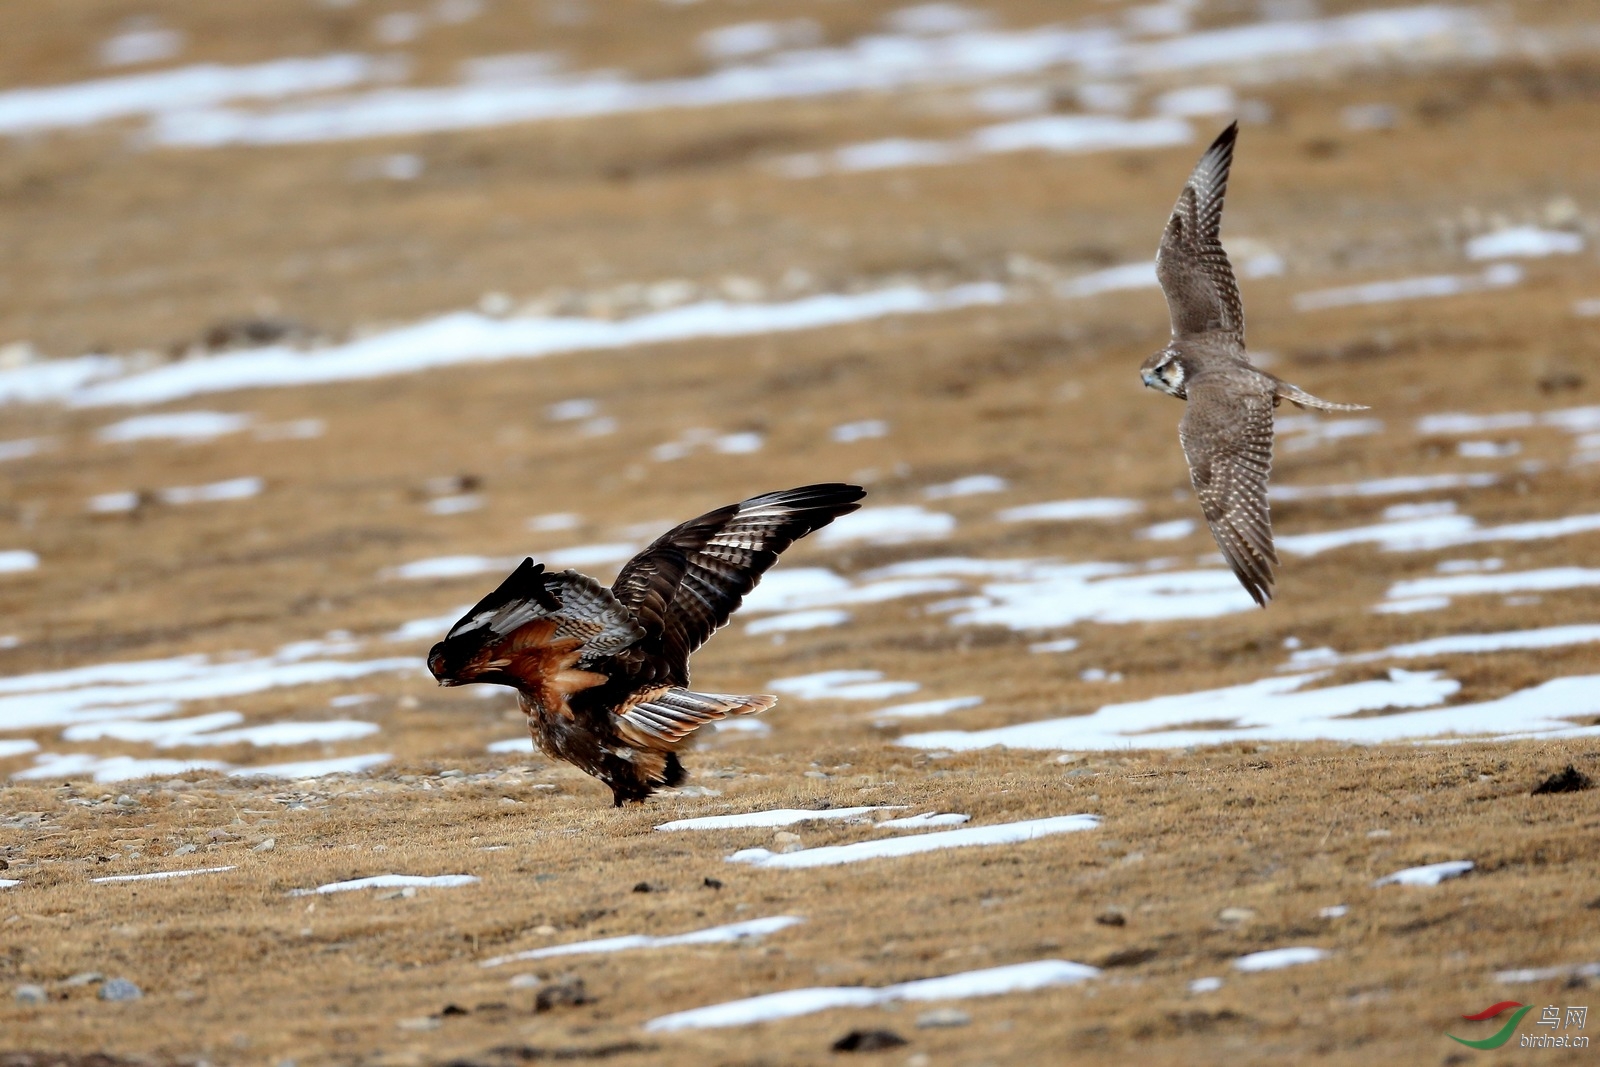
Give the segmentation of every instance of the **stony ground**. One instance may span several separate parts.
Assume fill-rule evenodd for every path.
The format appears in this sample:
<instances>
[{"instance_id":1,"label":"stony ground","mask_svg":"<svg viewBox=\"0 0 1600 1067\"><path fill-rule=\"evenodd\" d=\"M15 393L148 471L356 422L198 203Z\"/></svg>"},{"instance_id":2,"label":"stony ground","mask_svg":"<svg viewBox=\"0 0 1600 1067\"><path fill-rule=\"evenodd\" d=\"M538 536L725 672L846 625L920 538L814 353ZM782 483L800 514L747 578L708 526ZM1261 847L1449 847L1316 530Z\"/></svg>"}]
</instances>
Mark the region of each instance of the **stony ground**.
<instances>
[{"instance_id":1,"label":"stony ground","mask_svg":"<svg viewBox=\"0 0 1600 1067\"><path fill-rule=\"evenodd\" d=\"M1179 406L1139 388L1135 369L1168 330L1154 289L1064 299L1056 283L1145 257L1214 117L1183 147L1067 155L1021 152L939 167L784 178L783 158L886 137L953 138L976 126L968 85L279 148L150 149L133 122L0 140L0 341L27 341L42 359L145 351L150 362L223 357L255 321L334 341L464 308L520 308L613 318L635 312L641 286L672 279L737 300L993 280L1008 286L1005 304L811 330L498 363L344 384L218 394L154 409L248 413L255 428L199 443L100 441L101 426L149 410L13 404L0 410L1 438L47 440L39 453L4 463L0 547L37 552L38 569L0 576L4 675L203 654L214 663L318 639L338 658L416 657L419 669L185 702L184 715L236 709L248 725L348 717L380 725L373 738L263 750L247 742L175 751L115 738L64 742L59 725L3 732L49 752L265 764L389 752L373 772L295 781L193 771L122 782L10 779L0 792L0 922L0 1064L492 1064L599 1059L625 1064L819 1064L851 1029L891 1029L909 1043L860 1058L913 1066L1077 1062L1582 1062L1591 1052L1462 1049L1443 1034L1489 1003L1589 1004L1594 980L1566 969L1600 959L1597 791L1529 795L1563 767L1600 776L1595 738L1362 746L1247 741L1169 750L931 752L893 744L905 732L996 727L1272 677L1294 647L1360 652L1443 635L1589 623L1594 588L1459 598L1435 612L1373 614L1391 586L1457 558L1500 558L1506 572L1594 564L1600 533L1395 553L1370 544L1285 560L1278 599L1267 611L1029 631L953 624L937 593L852 606L848 626L760 635L736 621L695 660L699 685L751 693L782 677L853 668L920 683L914 700L983 694L982 706L884 727L865 701L784 697L764 734L721 734L690 755L691 787L618 812L598 783L526 751L486 752L522 729L510 696L435 689L419 668L427 638L392 638L399 626L467 605L499 578L397 579L406 562L462 554L506 557L643 539L701 509L808 480L856 479L879 505L919 506L955 517L953 533L900 544L802 542L782 563L852 575L932 556L1126 563L1206 556L1204 531L1169 542L1136 539L1134 530L1195 515L1174 433ZM1313 393L1371 404L1383 431L1278 452L1276 481L1306 487L1404 475L1492 472L1493 484L1395 496L1288 500L1273 506L1279 535L1375 524L1393 504L1452 504L1485 527L1594 511L1600 468L1556 425L1492 431L1478 456L1416 422L1439 412L1543 412L1600 404L1600 320L1573 311L1600 293L1600 144L1593 130L1600 62L1567 8L1529 0L1494 17L1565 44L1545 54L1303 72L1239 88L1247 109L1224 234L1281 256L1285 271L1244 282L1252 346ZM577 69L613 67L647 79L702 74L696 35L733 21L811 17L834 44L878 27L891 5L500 3L393 45L372 36L388 5L277 2L241 14L177 4L9 4L0 49L10 86L100 77L94 49L135 14L186 30L185 62L243 63L339 50L407 52L414 83L443 83L471 56L555 48ZM812 847L885 835L852 822L661 834L661 821L727 812L855 805L971 814L972 826L1087 812L1101 827L1031 842L808 870L762 870L725 862L741 847ZM882 985L1043 958L1101 966L1085 984L983 999L833 1011L757 1026L660 1034L642 1024L668 1012L803 986ZM1461 254L1467 238L1522 223L1587 236L1583 253L1521 261L1521 283L1458 297L1297 312L1295 294L1380 279L1481 272ZM1461 704L1600 669L1600 647L1420 657L1402 665L1459 679ZM588 938L688 930L779 914L806 921L762 940L480 966L492 957ZM1141 501L1137 520L1001 523L1003 507L1100 495ZM291 897L291 890L382 873L478 876L471 886ZM1113 4L990 4L1002 26L1121 16ZM656 458L694 429L762 435L758 452ZM1327 949L1325 961L1256 975L1231 969L1239 955L1292 945ZM1372 886L1398 868L1462 858L1474 872L1434 887ZM161 489L261 477L250 499L172 505ZM1005 479L1002 491L934 501L923 489L977 473ZM1391 662L1338 665L1318 686L1382 679ZM1392 105L1392 129L1351 130L1345 108ZM1195 14L1201 28L1258 18L1255 8L1212 3ZM582 397L610 426L551 419L550 406ZM229 867L172 881L90 882L90 877ZM841 444L832 428L871 419L888 432ZM132 490L133 510L96 513L89 498ZM435 515L434 500L471 493L479 509ZM380 176L395 154L421 163L408 181ZM1560 974L1508 984L1501 971L1545 966ZM528 528L552 512L579 516L567 529ZM1035 654L1029 644L1067 637L1076 650ZM35 765L30 752L0 761L9 776ZM1063 110L1074 86L1040 77ZM311 420L317 436L264 432Z\"/></svg>"}]
</instances>

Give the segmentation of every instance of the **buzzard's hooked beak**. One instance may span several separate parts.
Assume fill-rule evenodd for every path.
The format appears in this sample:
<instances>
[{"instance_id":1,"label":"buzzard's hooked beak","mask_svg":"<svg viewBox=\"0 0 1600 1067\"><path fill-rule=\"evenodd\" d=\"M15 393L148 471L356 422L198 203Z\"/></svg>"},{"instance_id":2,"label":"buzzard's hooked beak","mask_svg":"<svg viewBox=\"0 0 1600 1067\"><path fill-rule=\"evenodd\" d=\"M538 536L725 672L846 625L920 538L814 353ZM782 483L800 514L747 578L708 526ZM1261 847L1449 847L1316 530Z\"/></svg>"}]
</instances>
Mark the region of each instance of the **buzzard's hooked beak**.
<instances>
[{"instance_id":1,"label":"buzzard's hooked beak","mask_svg":"<svg viewBox=\"0 0 1600 1067\"><path fill-rule=\"evenodd\" d=\"M437 647L429 656L428 663L430 673L434 676L441 687L449 687L464 684L460 679L447 675L445 658Z\"/></svg>"},{"instance_id":2,"label":"buzzard's hooked beak","mask_svg":"<svg viewBox=\"0 0 1600 1067\"><path fill-rule=\"evenodd\" d=\"M1158 388L1157 378L1153 370L1147 369L1142 371L1141 377L1144 385L1149 388Z\"/></svg>"}]
</instances>

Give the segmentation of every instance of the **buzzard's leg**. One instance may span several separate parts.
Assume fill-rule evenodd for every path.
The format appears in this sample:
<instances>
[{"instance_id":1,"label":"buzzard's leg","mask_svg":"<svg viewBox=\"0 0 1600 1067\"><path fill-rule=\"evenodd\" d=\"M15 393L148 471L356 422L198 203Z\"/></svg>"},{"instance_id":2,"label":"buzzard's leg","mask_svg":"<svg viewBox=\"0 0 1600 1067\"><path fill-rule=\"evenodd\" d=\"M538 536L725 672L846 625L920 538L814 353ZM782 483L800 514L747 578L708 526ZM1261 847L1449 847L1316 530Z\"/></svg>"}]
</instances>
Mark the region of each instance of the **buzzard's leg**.
<instances>
[{"instance_id":1,"label":"buzzard's leg","mask_svg":"<svg viewBox=\"0 0 1600 1067\"><path fill-rule=\"evenodd\" d=\"M644 803L654 790L654 785L636 778L618 775L603 780L613 789L614 807L623 807L625 803Z\"/></svg>"},{"instance_id":2,"label":"buzzard's leg","mask_svg":"<svg viewBox=\"0 0 1600 1067\"><path fill-rule=\"evenodd\" d=\"M688 780L688 773L681 763L676 752L668 752L664 769L663 784L670 788L680 786Z\"/></svg>"}]
</instances>

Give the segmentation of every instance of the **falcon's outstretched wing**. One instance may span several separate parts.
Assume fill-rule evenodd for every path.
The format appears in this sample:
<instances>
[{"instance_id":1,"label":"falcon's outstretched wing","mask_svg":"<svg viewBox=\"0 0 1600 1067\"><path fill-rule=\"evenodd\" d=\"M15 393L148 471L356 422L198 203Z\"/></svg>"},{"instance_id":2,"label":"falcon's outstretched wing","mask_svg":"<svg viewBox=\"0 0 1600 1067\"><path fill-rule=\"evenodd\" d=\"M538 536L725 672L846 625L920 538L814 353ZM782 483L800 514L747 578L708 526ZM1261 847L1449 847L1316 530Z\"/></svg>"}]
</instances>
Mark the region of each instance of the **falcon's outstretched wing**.
<instances>
[{"instance_id":1,"label":"falcon's outstretched wing","mask_svg":"<svg viewBox=\"0 0 1600 1067\"><path fill-rule=\"evenodd\" d=\"M1277 558L1273 545L1267 494L1273 436L1273 394L1266 378L1202 377L1188 385L1186 410L1178 432L1190 469L1191 479L1212 534L1232 570L1255 601L1263 607L1271 599Z\"/></svg>"},{"instance_id":2,"label":"falcon's outstretched wing","mask_svg":"<svg viewBox=\"0 0 1600 1067\"><path fill-rule=\"evenodd\" d=\"M865 491L856 485L825 483L769 493L711 511L668 531L625 565L610 589L622 606L629 610L648 635L636 648L651 668L647 677L683 687L688 685L688 656L729 618L777 557L796 540L857 509Z\"/></svg>"},{"instance_id":3,"label":"falcon's outstretched wing","mask_svg":"<svg viewBox=\"0 0 1600 1067\"><path fill-rule=\"evenodd\" d=\"M1157 274L1169 307L1172 333L1175 339L1215 331L1232 334L1242 346L1244 338L1244 320L1238 284L1220 240L1220 225L1237 129L1236 122L1222 132L1199 160L1177 201L1162 238L1157 255Z\"/></svg>"}]
</instances>

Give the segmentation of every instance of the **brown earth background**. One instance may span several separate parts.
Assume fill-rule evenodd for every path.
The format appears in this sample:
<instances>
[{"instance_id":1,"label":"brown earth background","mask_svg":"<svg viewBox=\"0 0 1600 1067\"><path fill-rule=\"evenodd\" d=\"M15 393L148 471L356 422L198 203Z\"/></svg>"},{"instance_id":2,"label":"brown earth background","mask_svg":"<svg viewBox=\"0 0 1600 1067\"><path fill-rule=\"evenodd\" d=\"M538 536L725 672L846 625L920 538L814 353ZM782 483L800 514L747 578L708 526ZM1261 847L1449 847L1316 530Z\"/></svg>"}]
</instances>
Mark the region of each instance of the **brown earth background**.
<instances>
[{"instance_id":1,"label":"brown earth background","mask_svg":"<svg viewBox=\"0 0 1600 1067\"><path fill-rule=\"evenodd\" d=\"M0 673L17 674L178 655L268 652L345 630L368 656L416 655L419 671L186 704L185 713L235 709L249 722L351 717L379 723L368 740L266 752L244 744L199 753L232 764L380 751L395 757L368 774L288 782L193 773L117 783L12 780L0 786L0 1063L485 1064L600 1059L620 1064L821 1064L854 1028L893 1029L910 1043L855 1057L925 1067L964 1064L1590 1062L1595 1050L1477 1052L1446 1040L1461 1015L1507 998L1543 1006L1597 1001L1592 979L1496 980L1506 970L1600 960L1599 792L1529 796L1544 777L1569 765L1596 774L1595 739L1352 746L1326 742L1058 754L997 748L933 759L893 738L918 729L988 728L1269 677L1286 660L1285 639L1352 652L1435 636L1588 622L1594 590L1468 598L1419 614L1372 614L1392 582L1434 574L1443 552L1388 552L1370 544L1287 561L1268 611L1042 633L952 625L927 597L856 606L847 627L751 636L737 620L696 657L696 683L719 693L825 669L869 669L922 686L910 700L983 693L983 706L888 729L857 702L783 698L765 735L722 734L686 757L697 788L614 811L599 783L529 752L485 753L522 729L510 694L439 690L420 672L425 641L385 643L396 627L470 603L499 576L405 582L386 573L410 560L464 554L511 556L621 540L767 489L821 480L860 480L874 504L919 504L956 516L949 538L899 546L800 543L779 566L826 566L844 574L934 555L1137 563L1211 551L1202 531L1177 544L1132 538L1138 526L1197 514L1174 433L1179 406L1139 387L1138 362L1166 340L1165 308L1152 288L1079 299L1051 296L1054 281L1149 257L1174 195L1218 117L1184 147L1060 155L1019 152L950 165L786 178L783 158L884 137L951 138L998 119L973 114L968 84L272 148L151 148L137 120L0 139L0 342L26 342L43 358L151 352L151 359L208 358L247 319L293 322L304 337L339 339L474 306L489 294L600 318L630 283L684 278L705 292L776 298L912 281L931 287L995 280L1012 298L993 306L829 328L485 364L351 383L216 394L153 409L249 412L260 427L317 419L320 437L267 442L246 431L202 443L101 443L95 431L144 410L13 404L0 410L3 439L50 438L38 455L4 463L0 549L32 549L38 570L0 576ZM1384 432L1278 454L1274 478L1284 485L1474 470L1498 472L1494 485L1398 497L1288 501L1273 507L1280 535L1375 522L1395 502L1452 501L1485 526L1589 512L1600 464L1573 464L1571 435L1547 426L1490 435L1522 446L1516 457L1462 460L1455 440L1412 429L1440 412L1483 413L1600 405L1600 319L1573 314L1574 302L1600 296L1600 25L1586 6L1524 0L1484 10L1505 31L1556 44L1477 58L1395 59L1258 77L1219 70L1132 81L1141 102L1184 83L1229 84L1248 102L1223 233L1269 245L1286 264L1243 285L1253 345L1277 373L1384 419ZM808 18L841 45L882 26L893 5L757 0L488 0L464 21L429 17L414 40L385 45L373 28L387 14L428 8L367 1L260 0L249 5L10 0L0 14L0 75L7 88L107 75L98 42L144 17L187 36L180 63L399 50L415 84L445 84L474 56L554 50L575 70L613 68L639 79L697 76L703 31L744 20ZM802 871L761 871L724 862L772 830L655 834L667 818L814 805L967 812L976 824L1092 812L1100 829L1025 843ZM849 1009L725 1030L646 1032L648 1018L743 996L814 985L877 985L1051 957L1104 967L1086 984L948 1004ZM1463 240L1510 225L1540 225L1585 234L1580 254L1524 261L1522 284L1466 296L1297 312L1295 293L1385 278L1474 271ZM572 957L486 969L484 958L628 933L673 934L767 914L807 920L762 941ZM1600 668L1597 647L1417 659L1463 683L1457 703ZM254 474L259 496L184 507L153 499L126 513L92 514L96 493L194 485ZM1003 524L994 513L1018 503L1116 495L1145 505L1137 521ZM1596 563L1600 533L1484 546L1508 571ZM370 874L476 874L478 885L408 895L368 891L305 899L287 891ZM1119 22L1126 5L989 0L1000 27ZM756 453L653 459L652 449L697 427L764 435ZM1375 878L1425 862L1472 859L1473 874L1432 888L1371 888ZM1317 964L1250 976L1229 962L1246 952L1313 944L1330 952ZM64 744L55 728L7 734L53 752L172 754L112 741ZM590 397L616 423L599 436L551 419L552 403ZM1208 2L1192 13L1196 30L1259 21L1274 5ZM929 502L922 488L980 472L1005 478L1003 492ZM128 978L144 997L126 1004L66 981L83 971ZM233 864L212 877L93 885L89 877ZM863 839L837 822L791 826L807 847ZM477 487L482 509L435 515L441 485ZM535 1011L537 993L581 978L589 1002ZM829 436L839 423L883 419L888 434L848 444ZM1346 108L1385 103L1391 128L1352 130ZM389 154L412 154L421 172L409 181L372 176ZM1050 74L1025 79L1071 113L1075 86ZM1317 684L1384 677L1385 664L1345 666ZM959 1007L963 1027L917 1027L931 1007ZM1058 656L1029 652L1029 643L1071 635L1080 645ZM530 517L581 516L576 528L530 531ZM1326 1L1301 11L1328 18L1365 6ZM378 698L343 713L328 700L354 691ZM1193 979L1224 976L1222 989L1189 991ZM0 761L0 775L24 770L31 755Z\"/></svg>"}]
</instances>

